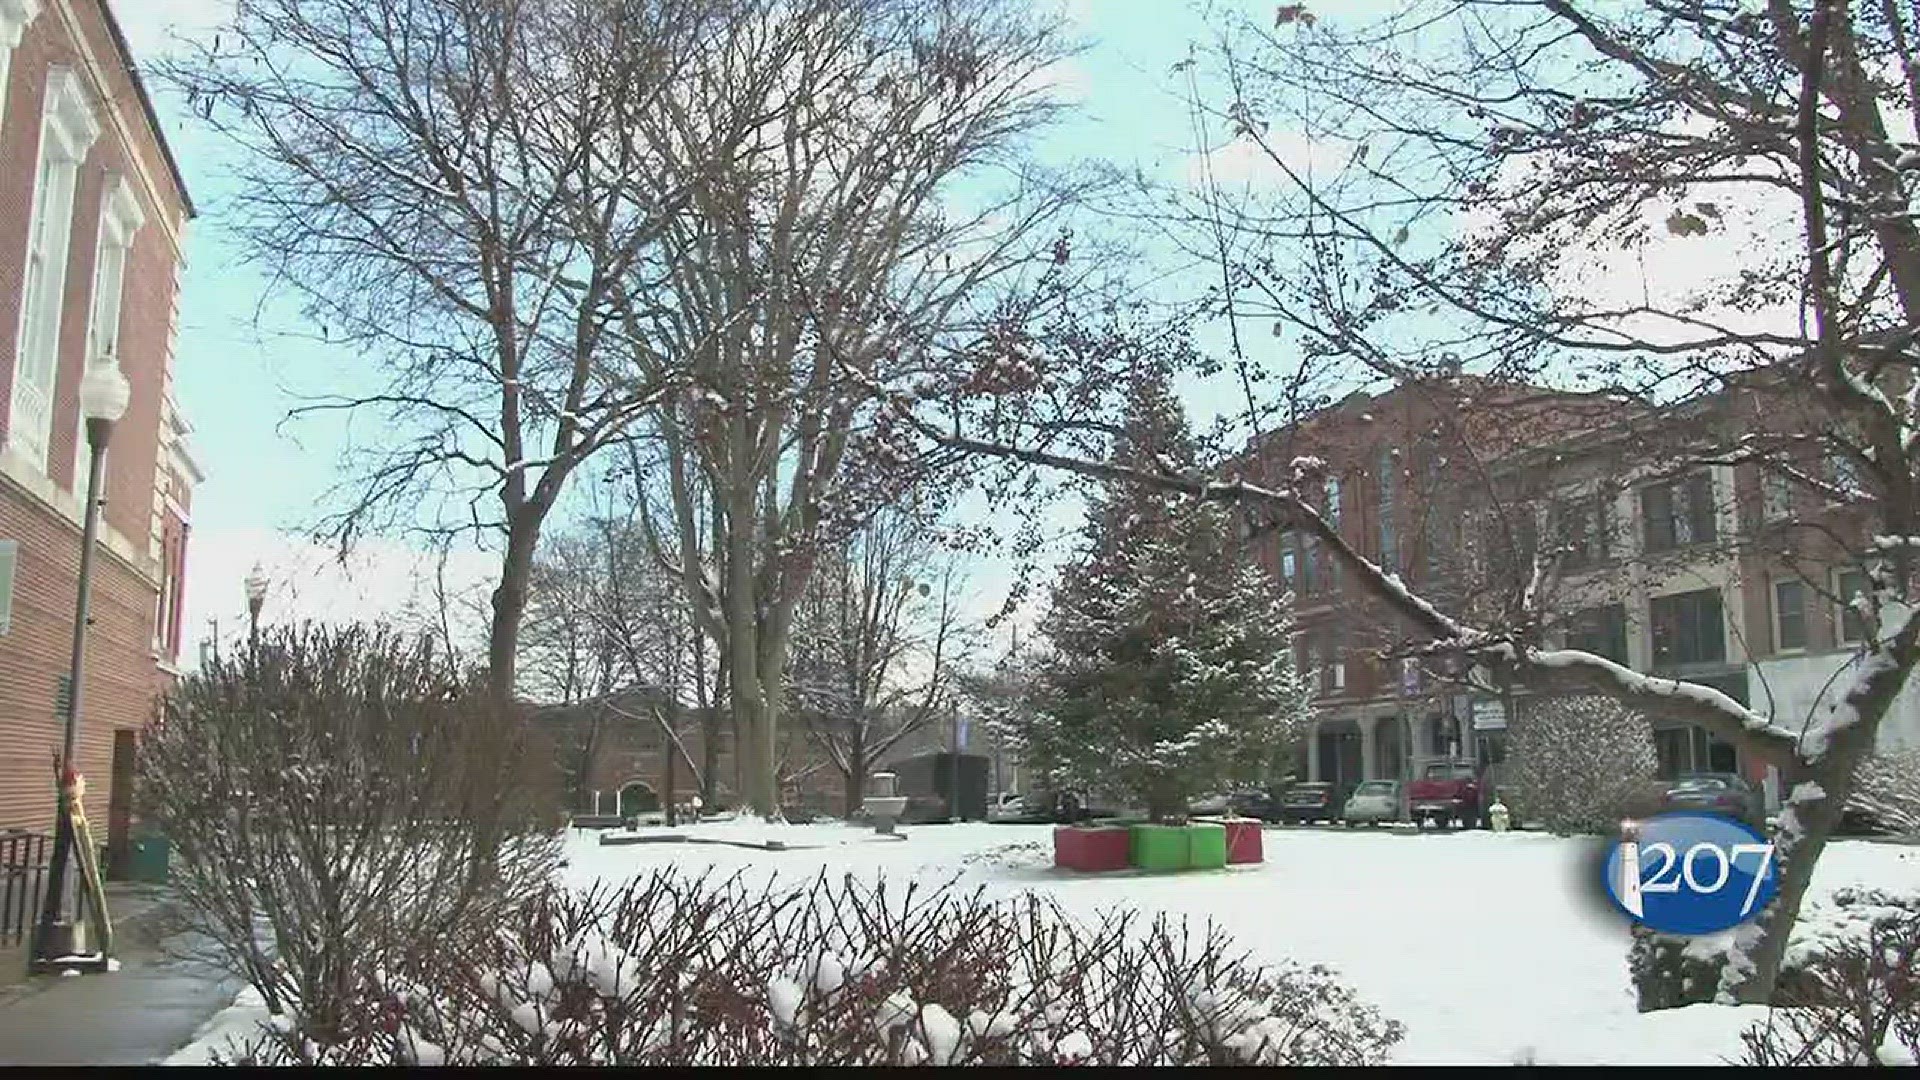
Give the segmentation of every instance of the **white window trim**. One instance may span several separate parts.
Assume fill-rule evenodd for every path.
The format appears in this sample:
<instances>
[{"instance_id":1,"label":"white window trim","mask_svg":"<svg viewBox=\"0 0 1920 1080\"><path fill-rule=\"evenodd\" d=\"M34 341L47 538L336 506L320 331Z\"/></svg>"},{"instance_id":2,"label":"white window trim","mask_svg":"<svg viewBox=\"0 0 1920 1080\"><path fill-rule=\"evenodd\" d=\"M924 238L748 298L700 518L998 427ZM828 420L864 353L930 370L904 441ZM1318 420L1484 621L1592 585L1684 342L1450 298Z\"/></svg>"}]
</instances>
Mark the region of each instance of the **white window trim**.
<instances>
[{"instance_id":1,"label":"white window trim","mask_svg":"<svg viewBox=\"0 0 1920 1080\"><path fill-rule=\"evenodd\" d=\"M103 191L92 283L89 292L88 326L82 374L97 363L121 363L120 335L128 267L134 237L145 221L145 214L126 177L112 173ZM72 491L84 498L88 452L85 435L85 419L76 403ZM118 254L119 280L111 295L103 289L102 272L110 254ZM112 348L102 350L101 334L110 334Z\"/></svg>"},{"instance_id":2,"label":"white window trim","mask_svg":"<svg viewBox=\"0 0 1920 1080\"><path fill-rule=\"evenodd\" d=\"M44 472L51 432L53 396L58 377L61 330L64 323L64 300L79 168L100 130L80 77L69 67L55 66L47 77L38 152L33 168L34 187L18 327L7 440L14 449ZM47 386L39 388L47 395L46 411L33 419L34 430L24 431L20 392L26 381L21 376L31 361L50 359ZM63 206L44 192L40 185L50 163L65 171ZM55 220L46 234L45 281L35 281L32 271L36 248L49 225L45 218L50 212L64 219L64 225ZM52 357L29 357L28 347L43 340ZM44 332L44 338L29 338L30 328Z\"/></svg>"},{"instance_id":3,"label":"white window trim","mask_svg":"<svg viewBox=\"0 0 1920 1080\"><path fill-rule=\"evenodd\" d=\"M1778 655L1799 655L1807 652L1811 628L1808 624L1807 586L1800 578L1772 578L1768 580L1769 590L1768 598L1770 611L1773 652ZM1784 584L1796 584L1802 588L1802 644L1794 647L1782 647L1779 595L1779 587Z\"/></svg>"},{"instance_id":4,"label":"white window trim","mask_svg":"<svg viewBox=\"0 0 1920 1080\"><path fill-rule=\"evenodd\" d=\"M0 0L0 124L3 124L8 96L11 52L18 46L26 27L38 15L41 0Z\"/></svg>"}]
</instances>

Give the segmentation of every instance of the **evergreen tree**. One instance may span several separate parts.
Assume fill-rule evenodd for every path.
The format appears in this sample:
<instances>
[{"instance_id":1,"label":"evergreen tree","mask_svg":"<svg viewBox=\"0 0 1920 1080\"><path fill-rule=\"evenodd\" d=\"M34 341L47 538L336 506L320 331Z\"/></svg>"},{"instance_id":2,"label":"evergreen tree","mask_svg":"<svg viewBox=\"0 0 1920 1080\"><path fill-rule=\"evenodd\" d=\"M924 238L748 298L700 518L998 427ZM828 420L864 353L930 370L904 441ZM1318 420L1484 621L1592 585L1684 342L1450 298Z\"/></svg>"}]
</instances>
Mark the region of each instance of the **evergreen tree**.
<instances>
[{"instance_id":1,"label":"evergreen tree","mask_svg":"<svg viewBox=\"0 0 1920 1080\"><path fill-rule=\"evenodd\" d=\"M1192 797L1229 783L1264 784L1278 777L1306 723L1309 693L1292 666L1290 598L1240 553L1228 508L1114 482L1092 496L1080 553L1056 581L1041 631L1052 651L1038 676L1034 708L1020 718L1022 742L1032 764L1056 781L1132 798L1158 821L1179 817ZM1113 457L1122 464L1187 471L1195 465L1195 448L1182 411L1163 378L1146 376L1133 386Z\"/></svg>"}]
</instances>

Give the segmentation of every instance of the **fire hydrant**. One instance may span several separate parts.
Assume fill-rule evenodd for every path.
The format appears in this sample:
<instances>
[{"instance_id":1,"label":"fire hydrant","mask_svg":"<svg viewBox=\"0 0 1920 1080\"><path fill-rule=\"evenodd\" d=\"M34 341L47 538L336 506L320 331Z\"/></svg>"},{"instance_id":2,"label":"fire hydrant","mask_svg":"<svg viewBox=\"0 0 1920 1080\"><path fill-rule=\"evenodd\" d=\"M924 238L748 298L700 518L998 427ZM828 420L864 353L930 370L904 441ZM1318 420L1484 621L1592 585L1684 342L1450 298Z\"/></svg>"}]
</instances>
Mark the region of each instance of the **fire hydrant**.
<instances>
[{"instance_id":1,"label":"fire hydrant","mask_svg":"<svg viewBox=\"0 0 1920 1080\"><path fill-rule=\"evenodd\" d=\"M1494 832L1504 832L1509 830L1511 823L1510 812L1503 802L1496 799L1490 806L1488 810L1489 823Z\"/></svg>"}]
</instances>

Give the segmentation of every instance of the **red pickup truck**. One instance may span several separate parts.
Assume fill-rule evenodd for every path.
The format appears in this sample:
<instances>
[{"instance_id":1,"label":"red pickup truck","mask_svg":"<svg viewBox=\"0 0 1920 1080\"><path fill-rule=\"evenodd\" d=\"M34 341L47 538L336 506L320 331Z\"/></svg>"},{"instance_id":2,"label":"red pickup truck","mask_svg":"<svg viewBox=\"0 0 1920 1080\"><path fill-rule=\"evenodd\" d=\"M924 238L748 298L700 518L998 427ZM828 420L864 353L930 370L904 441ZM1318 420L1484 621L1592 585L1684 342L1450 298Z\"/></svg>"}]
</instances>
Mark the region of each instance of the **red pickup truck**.
<instances>
[{"instance_id":1,"label":"red pickup truck","mask_svg":"<svg viewBox=\"0 0 1920 1080\"><path fill-rule=\"evenodd\" d=\"M1416 825L1424 826L1430 822L1441 828L1449 827L1456 820L1466 827L1484 826L1486 822L1486 784L1478 766L1472 761L1457 760L1432 762L1425 766L1422 776L1412 781L1407 790L1408 815Z\"/></svg>"}]
</instances>

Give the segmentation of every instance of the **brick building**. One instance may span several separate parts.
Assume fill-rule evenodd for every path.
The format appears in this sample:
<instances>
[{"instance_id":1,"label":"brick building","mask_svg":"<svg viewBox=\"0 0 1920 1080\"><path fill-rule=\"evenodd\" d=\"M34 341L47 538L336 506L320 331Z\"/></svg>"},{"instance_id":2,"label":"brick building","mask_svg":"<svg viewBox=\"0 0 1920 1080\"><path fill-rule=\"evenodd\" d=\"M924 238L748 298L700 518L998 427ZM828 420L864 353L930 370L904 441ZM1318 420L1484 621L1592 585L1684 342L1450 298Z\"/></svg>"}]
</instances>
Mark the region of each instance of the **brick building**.
<instances>
[{"instance_id":1,"label":"brick building","mask_svg":"<svg viewBox=\"0 0 1920 1080\"><path fill-rule=\"evenodd\" d=\"M1604 398L1456 377L1409 384L1375 398L1361 393L1259 443L1240 468L1266 478L1281 477L1294 457L1312 454L1328 463L1321 503L1348 543L1436 601L1479 625L1510 625L1538 545L1548 537L1569 550L1542 629L1548 645L1586 649L1642 670L1711 685L1787 726L1802 721L1854 653L1861 631L1841 605L1859 585L1845 539L1859 540L1858 510L1843 499L1824 499L1756 465L1686 465L1745 436L1822 430L1817 402L1763 373L1730 390L1656 413ZM1381 663L1374 655L1409 631L1351 584L1304 538L1281 531L1256 540L1256 556L1296 593L1297 660L1317 681L1316 722L1296 774L1343 785L1370 778L1412 779L1430 762L1465 757L1496 766L1504 760L1508 716L1524 696L1489 697L1432 679L1415 663ZM1700 728L1651 715L1660 774L1737 770L1775 793L1768 771ZM1882 729L1882 745L1920 746L1920 692L1909 687ZM1804 461L1801 472L1835 479L1845 471L1838 462Z\"/></svg>"},{"instance_id":2,"label":"brick building","mask_svg":"<svg viewBox=\"0 0 1920 1080\"><path fill-rule=\"evenodd\" d=\"M132 394L108 448L82 707L79 765L91 782L89 810L109 823L110 847L125 839L135 741L177 659L191 492L203 475L188 446L189 428L172 396L171 375L183 241L193 207L107 0L0 0L0 395L0 658L0 827L48 829L56 813L51 760L62 738L58 712L73 626L87 455L76 391L87 363L118 363Z\"/></svg>"}]
</instances>

